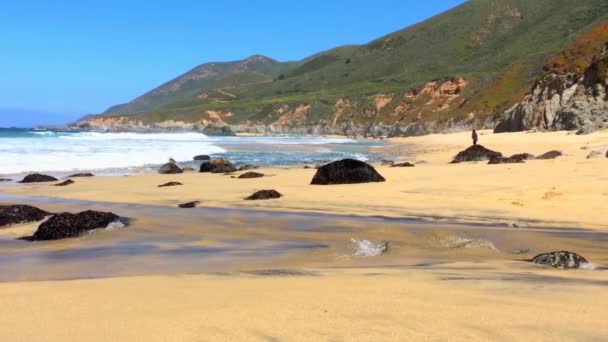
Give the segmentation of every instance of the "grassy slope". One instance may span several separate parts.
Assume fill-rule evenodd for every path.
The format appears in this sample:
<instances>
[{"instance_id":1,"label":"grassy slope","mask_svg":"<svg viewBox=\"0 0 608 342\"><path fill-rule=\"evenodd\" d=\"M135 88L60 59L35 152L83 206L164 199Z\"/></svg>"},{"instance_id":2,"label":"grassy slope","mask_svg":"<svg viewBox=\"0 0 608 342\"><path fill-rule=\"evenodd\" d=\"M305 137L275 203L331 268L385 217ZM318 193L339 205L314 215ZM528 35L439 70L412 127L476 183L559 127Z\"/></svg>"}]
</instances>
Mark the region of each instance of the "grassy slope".
<instances>
[{"instance_id":1,"label":"grassy slope","mask_svg":"<svg viewBox=\"0 0 608 342\"><path fill-rule=\"evenodd\" d=\"M531 81L541 73L544 62L579 36L608 17L608 2L600 0L472 0L467 3L424 22L386 36L362 46L347 46L320 53L301 62L289 64L270 62L255 65L245 73L221 72L221 76L208 80L190 81L184 88L172 93L154 91L146 97L117 110L109 110L109 114L129 114L144 112L140 117L154 121L164 119L194 119L202 116L205 109L222 109L234 112L233 122L248 120L269 122L275 119L270 113L281 104L312 104L310 122L319 121L331 114L336 99L345 97L359 103L359 109L364 109L367 96L389 92L398 94L436 78L463 76L470 82L464 94L470 100L463 106L439 113L425 112L422 117L431 120L443 120L454 117L461 118L471 111L483 116L505 108L521 97ZM219 96L205 99L196 98L200 92L227 87L236 98ZM359 118L372 121L390 117L391 113L376 113L374 117Z\"/></svg>"}]
</instances>

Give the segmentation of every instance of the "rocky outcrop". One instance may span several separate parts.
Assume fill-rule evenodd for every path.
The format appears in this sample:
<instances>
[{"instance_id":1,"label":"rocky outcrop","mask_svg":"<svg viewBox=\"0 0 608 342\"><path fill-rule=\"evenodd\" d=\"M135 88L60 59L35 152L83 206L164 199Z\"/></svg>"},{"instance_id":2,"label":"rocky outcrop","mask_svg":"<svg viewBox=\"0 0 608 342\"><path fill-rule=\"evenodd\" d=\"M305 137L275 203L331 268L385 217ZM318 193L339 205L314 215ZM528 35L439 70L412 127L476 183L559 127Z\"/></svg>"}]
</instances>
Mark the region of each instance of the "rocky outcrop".
<instances>
[{"instance_id":1,"label":"rocky outcrop","mask_svg":"<svg viewBox=\"0 0 608 342\"><path fill-rule=\"evenodd\" d=\"M502 157L502 153L490 150L481 145L473 145L465 150L458 153L453 160L452 163L468 162L481 161L487 161L496 158Z\"/></svg>"},{"instance_id":2,"label":"rocky outcrop","mask_svg":"<svg viewBox=\"0 0 608 342\"><path fill-rule=\"evenodd\" d=\"M202 131L202 133L208 136L236 136L236 135L229 126L225 125L223 126L212 124L208 124Z\"/></svg>"},{"instance_id":3,"label":"rocky outcrop","mask_svg":"<svg viewBox=\"0 0 608 342\"><path fill-rule=\"evenodd\" d=\"M236 172L237 168L229 161L222 158L218 158L211 161L202 163L199 171L202 173L227 173Z\"/></svg>"},{"instance_id":4,"label":"rocky outcrop","mask_svg":"<svg viewBox=\"0 0 608 342\"><path fill-rule=\"evenodd\" d=\"M521 159L514 158L510 157L504 157L500 156L502 157L496 157L491 159L488 163L489 165L506 164L524 163L525 162Z\"/></svg>"},{"instance_id":5,"label":"rocky outcrop","mask_svg":"<svg viewBox=\"0 0 608 342\"><path fill-rule=\"evenodd\" d=\"M129 220L112 213L107 212L85 211L77 214L65 213L58 214L53 216L48 220L41 224L30 240L39 241L54 240L77 237L89 231L97 229L106 228L113 224L124 226L128 225Z\"/></svg>"},{"instance_id":6,"label":"rocky outcrop","mask_svg":"<svg viewBox=\"0 0 608 342\"><path fill-rule=\"evenodd\" d=\"M577 134L586 134L602 128L608 128L608 45L604 45L598 55L594 56L583 55L577 60L571 60L574 53L581 53L582 48L577 48L555 61L551 62L545 67L548 71L537 80L531 91L522 102L517 104L505 112L500 118L495 129L496 133L521 131L534 129L549 130L578 130ZM577 64L582 64L588 59L594 60L582 70L575 69Z\"/></svg>"},{"instance_id":7,"label":"rocky outcrop","mask_svg":"<svg viewBox=\"0 0 608 342\"><path fill-rule=\"evenodd\" d=\"M312 185L323 185L346 184L368 183L373 182L384 182L385 178L378 173L373 166L361 161L352 159L343 159L320 167L317 171L311 182Z\"/></svg>"},{"instance_id":8,"label":"rocky outcrop","mask_svg":"<svg viewBox=\"0 0 608 342\"><path fill-rule=\"evenodd\" d=\"M183 170L178 166L174 163L167 163L165 164L159 168L158 173L161 174L178 174L183 173Z\"/></svg>"},{"instance_id":9,"label":"rocky outcrop","mask_svg":"<svg viewBox=\"0 0 608 342\"><path fill-rule=\"evenodd\" d=\"M256 192L250 196L244 199L249 200L258 200L277 199L283 196L276 190L261 190Z\"/></svg>"},{"instance_id":10,"label":"rocky outcrop","mask_svg":"<svg viewBox=\"0 0 608 342\"><path fill-rule=\"evenodd\" d=\"M58 179L54 177L46 175L35 173L37 174L32 174L25 176L23 180L18 183L32 183L51 182L58 181Z\"/></svg>"},{"instance_id":11,"label":"rocky outcrop","mask_svg":"<svg viewBox=\"0 0 608 342\"><path fill-rule=\"evenodd\" d=\"M570 252L566 251L559 251L555 252L545 253L535 256L531 261L537 264L549 266L557 268L563 268L574 269L581 268L585 267L590 264L585 258L575 253Z\"/></svg>"},{"instance_id":12,"label":"rocky outcrop","mask_svg":"<svg viewBox=\"0 0 608 342\"><path fill-rule=\"evenodd\" d=\"M0 207L0 227L17 224L39 221L43 220L47 216L51 214L35 207L24 205L4 205Z\"/></svg>"}]
</instances>

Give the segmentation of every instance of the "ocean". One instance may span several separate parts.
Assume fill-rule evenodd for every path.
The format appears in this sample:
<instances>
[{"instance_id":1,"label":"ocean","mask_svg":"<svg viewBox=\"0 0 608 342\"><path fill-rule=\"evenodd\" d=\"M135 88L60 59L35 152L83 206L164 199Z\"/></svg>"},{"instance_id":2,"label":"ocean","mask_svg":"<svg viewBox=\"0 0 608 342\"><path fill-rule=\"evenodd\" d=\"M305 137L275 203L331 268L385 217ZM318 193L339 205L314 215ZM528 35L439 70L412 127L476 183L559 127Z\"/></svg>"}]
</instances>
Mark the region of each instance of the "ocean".
<instances>
[{"instance_id":1,"label":"ocean","mask_svg":"<svg viewBox=\"0 0 608 342\"><path fill-rule=\"evenodd\" d=\"M4 161L0 165L0 175L7 175L31 172L57 172L94 171L101 174L117 174L151 172L171 158L175 159L180 165L197 167L197 163L192 160L195 155L221 156L235 162L264 166L282 166L316 164L324 163L344 158L353 158L366 161L375 160L380 157L369 153L370 147L382 145L380 141L344 139L336 138L283 136L277 137L210 137L203 134L191 132L175 133L115 133L42 131L23 129L0 129L0 158Z\"/></svg>"}]
</instances>

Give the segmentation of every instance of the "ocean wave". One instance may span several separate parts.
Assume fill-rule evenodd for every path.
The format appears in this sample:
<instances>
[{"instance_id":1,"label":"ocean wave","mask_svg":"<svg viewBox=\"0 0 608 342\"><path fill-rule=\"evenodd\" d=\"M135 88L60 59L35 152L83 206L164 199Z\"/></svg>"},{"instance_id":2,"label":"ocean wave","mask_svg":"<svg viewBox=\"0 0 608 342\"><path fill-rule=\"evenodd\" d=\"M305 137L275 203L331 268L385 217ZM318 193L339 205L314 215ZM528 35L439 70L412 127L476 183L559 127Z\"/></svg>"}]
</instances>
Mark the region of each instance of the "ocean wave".
<instances>
[{"instance_id":1,"label":"ocean wave","mask_svg":"<svg viewBox=\"0 0 608 342\"><path fill-rule=\"evenodd\" d=\"M99 141L98 140L133 140L142 141L140 140L153 141L209 141L209 137L201 133L190 132L180 133L130 133L132 132L114 133L88 132L82 132L78 133L64 133L59 135L59 139L82 140L80 141L91 140Z\"/></svg>"}]
</instances>

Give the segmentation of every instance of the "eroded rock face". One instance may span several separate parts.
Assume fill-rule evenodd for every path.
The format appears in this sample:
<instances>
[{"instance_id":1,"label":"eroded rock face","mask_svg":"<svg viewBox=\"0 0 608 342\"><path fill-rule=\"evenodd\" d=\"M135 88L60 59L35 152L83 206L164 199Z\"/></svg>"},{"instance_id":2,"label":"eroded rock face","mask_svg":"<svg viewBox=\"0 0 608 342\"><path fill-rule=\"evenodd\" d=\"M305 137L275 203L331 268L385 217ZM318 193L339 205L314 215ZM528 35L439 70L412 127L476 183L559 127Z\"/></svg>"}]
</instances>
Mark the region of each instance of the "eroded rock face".
<instances>
[{"instance_id":1,"label":"eroded rock face","mask_svg":"<svg viewBox=\"0 0 608 342\"><path fill-rule=\"evenodd\" d=\"M161 167L158 171L159 174L178 174L183 173L183 170L175 164L173 163L167 163L162 166Z\"/></svg>"},{"instance_id":2,"label":"eroded rock face","mask_svg":"<svg viewBox=\"0 0 608 342\"><path fill-rule=\"evenodd\" d=\"M283 196L276 190L261 190L256 192L250 196L245 199L248 200L258 200L277 199Z\"/></svg>"},{"instance_id":3,"label":"eroded rock face","mask_svg":"<svg viewBox=\"0 0 608 342\"><path fill-rule=\"evenodd\" d=\"M218 158L211 161L202 163L200 167L200 173L229 173L237 171L237 168L229 161L222 158Z\"/></svg>"},{"instance_id":4,"label":"eroded rock face","mask_svg":"<svg viewBox=\"0 0 608 342\"><path fill-rule=\"evenodd\" d=\"M247 172L237 177L240 179L247 179L260 178L264 177L264 174L256 172Z\"/></svg>"},{"instance_id":5,"label":"eroded rock face","mask_svg":"<svg viewBox=\"0 0 608 342\"><path fill-rule=\"evenodd\" d=\"M458 153L455 157L452 163L468 162L481 161L486 161L491 160L495 158L502 157L502 153L490 150L481 145L473 145L465 150Z\"/></svg>"},{"instance_id":6,"label":"eroded rock face","mask_svg":"<svg viewBox=\"0 0 608 342\"><path fill-rule=\"evenodd\" d=\"M385 178L380 175L372 166L362 161L351 159L346 159L330 163L319 168L312 180L311 184L316 185L352 184L376 182L384 182Z\"/></svg>"},{"instance_id":7,"label":"eroded rock face","mask_svg":"<svg viewBox=\"0 0 608 342\"><path fill-rule=\"evenodd\" d=\"M537 264L545 265L557 268L565 268L574 269L581 268L585 267L590 264L585 258L575 253L570 252L566 251L559 251L555 252L545 253L535 256L531 261Z\"/></svg>"},{"instance_id":8,"label":"eroded rock face","mask_svg":"<svg viewBox=\"0 0 608 342\"><path fill-rule=\"evenodd\" d=\"M0 207L0 227L11 225L38 221L42 220L47 216L51 214L35 207L24 205L4 205Z\"/></svg>"},{"instance_id":9,"label":"eroded rock face","mask_svg":"<svg viewBox=\"0 0 608 342\"><path fill-rule=\"evenodd\" d=\"M128 219L124 218L112 213L107 212L89 211L85 211L77 214L65 213L58 214L53 216L48 220L41 224L36 232L30 239L36 241L54 240L77 237L89 231L108 227L112 224L119 224L123 226L128 225Z\"/></svg>"},{"instance_id":10,"label":"eroded rock face","mask_svg":"<svg viewBox=\"0 0 608 342\"><path fill-rule=\"evenodd\" d=\"M58 181L58 179L54 177L46 175L35 173L37 174L32 174L25 176L23 180L18 183L32 183L49 182Z\"/></svg>"},{"instance_id":11,"label":"eroded rock face","mask_svg":"<svg viewBox=\"0 0 608 342\"><path fill-rule=\"evenodd\" d=\"M550 151L536 157L536 159L542 160L546 160L555 159L563 155L563 153L559 151L553 150L554 151Z\"/></svg>"}]
</instances>

